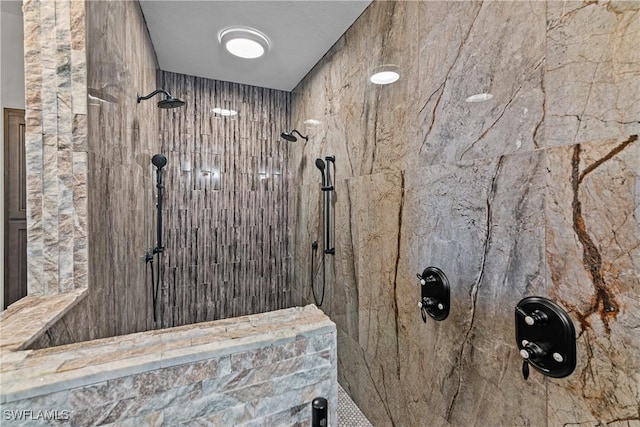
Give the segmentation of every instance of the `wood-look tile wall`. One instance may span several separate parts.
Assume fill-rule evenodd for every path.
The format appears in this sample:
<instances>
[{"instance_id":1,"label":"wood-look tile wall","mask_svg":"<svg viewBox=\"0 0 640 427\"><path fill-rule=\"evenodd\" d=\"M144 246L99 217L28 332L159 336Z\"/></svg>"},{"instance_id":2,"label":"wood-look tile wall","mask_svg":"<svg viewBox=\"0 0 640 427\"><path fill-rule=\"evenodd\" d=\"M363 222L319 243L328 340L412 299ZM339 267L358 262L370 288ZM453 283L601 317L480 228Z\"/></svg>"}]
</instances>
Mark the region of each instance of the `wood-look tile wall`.
<instances>
[{"instance_id":1,"label":"wood-look tile wall","mask_svg":"<svg viewBox=\"0 0 640 427\"><path fill-rule=\"evenodd\" d=\"M278 137L282 131L288 130L290 113L290 94L286 92L160 71L158 79L159 86L187 102L184 107L165 111L160 118L160 133L162 152L168 160L164 175L164 207L163 212L165 252L162 257L162 281L158 312L162 327L167 327L279 309L291 306L288 275L290 256L288 249L288 173L287 164L289 143ZM238 115L225 117L212 113L214 107L236 110Z\"/></svg>"}]
</instances>

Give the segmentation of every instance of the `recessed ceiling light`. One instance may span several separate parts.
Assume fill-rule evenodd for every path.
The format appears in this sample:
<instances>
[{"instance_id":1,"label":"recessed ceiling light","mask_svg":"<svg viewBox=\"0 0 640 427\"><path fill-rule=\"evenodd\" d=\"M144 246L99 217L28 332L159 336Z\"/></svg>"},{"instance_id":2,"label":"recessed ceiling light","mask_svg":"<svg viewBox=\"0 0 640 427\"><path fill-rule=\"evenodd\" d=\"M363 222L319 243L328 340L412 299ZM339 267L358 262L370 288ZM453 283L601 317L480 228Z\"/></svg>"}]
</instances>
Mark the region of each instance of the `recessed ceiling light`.
<instances>
[{"instance_id":1,"label":"recessed ceiling light","mask_svg":"<svg viewBox=\"0 0 640 427\"><path fill-rule=\"evenodd\" d=\"M370 74L370 81L375 84L382 85L390 84L396 82L400 77L399 71L397 66L391 64L387 64L374 68Z\"/></svg>"},{"instance_id":2,"label":"recessed ceiling light","mask_svg":"<svg viewBox=\"0 0 640 427\"><path fill-rule=\"evenodd\" d=\"M308 119L304 121L304 125L305 124L309 126L317 126L321 124L322 123L318 120L314 119Z\"/></svg>"},{"instance_id":3,"label":"recessed ceiling light","mask_svg":"<svg viewBox=\"0 0 640 427\"><path fill-rule=\"evenodd\" d=\"M211 110L214 114L222 116L233 116L237 115L237 111L229 109L225 109L217 107Z\"/></svg>"},{"instance_id":4,"label":"recessed ceiling light","mask_svg":"<svg viewBox=\"0 0 640 427\"><path fill-rule=\"evenodd\" d=\"M382 71L384 72L379 72L375 74L370 77L370 81L375 84L383 85L392 83L398 80L400 76L397 72L391 71Z\"/></svg>"},{"instance_id":5,"label":"recessed ceiling light","mask_svg":"<svg viewBox=\"0 0 640 427\"><path fill-rule=\"evenodd\" d=\"M481 93L467 97L465 101L467 102L474 103L487 101L493 98L493 95L490 93Z\"/></svg>"},{"instance_id":6,"label":"recessed ceiling light","mask_svg":"<svg viewBox=\"0 0 640 427\"><path fill-rule=\"evenodd\" d=\"M269 41L265 35L255 29L235 27L226 29L219 33L219 40L228 52L236 56L247 59L253 59L261 57L266 53L270 46Z\"/></svg>"}]
</instances>

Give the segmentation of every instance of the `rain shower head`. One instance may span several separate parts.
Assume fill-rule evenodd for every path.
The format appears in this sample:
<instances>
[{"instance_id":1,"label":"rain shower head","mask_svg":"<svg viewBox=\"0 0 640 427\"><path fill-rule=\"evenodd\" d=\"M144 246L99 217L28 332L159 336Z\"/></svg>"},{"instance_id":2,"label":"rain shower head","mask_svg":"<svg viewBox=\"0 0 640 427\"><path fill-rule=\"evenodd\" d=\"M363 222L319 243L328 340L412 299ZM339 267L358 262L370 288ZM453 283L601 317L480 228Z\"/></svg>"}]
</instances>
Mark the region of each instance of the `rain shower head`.
<instances>
[{"instance_id":1,"label":"rain shower head","mask_svg":"<svg viewBox=\"0 0 640 427\"><path fill-rule=\"evenodd\" d=\"M182 99L174 98L170 93L162 89L158 89L146 96L141 96L137 93L137 102L139 103L143 100L149 99L159 93L162 93L166 95L166 99L159 101L157 104L158 107L164 109L168 109L180 107L186 103Z\"/></svg>"},{"instance_id":2,"label":"rain shower head","mask_svg":"<svg viewBox=\"0 0 640 427\"><path fill-rule=\"evenodd\" d=\"M291 130L293 131L287 132L283 132L281 133L281 137L290 142L295 142L297 141L297 137L292 134L296 133L302 138L308 141L308 136L304 136L296 129Z\"/></svg>"},{"instance_id":3,"label":"rain shower head","mask_svg":"<svg viewBox=\"0 0 640 427\"><path fill-rule=\"evenodd\" d=\"M162 169L167 163L167 159L164 155L160 154L155 154L152 158L152 164L157 167L158 170Z\"/></svg>"},{"instance_id":4,"label":"rain shower head","mask_svg":"<svg viewBox=\"0 0 640 427\"><path fill-rule=\"evenodd\" d=\"M182 106L186 103L184 101L178 98L175 98L171 96L169 96L164 100L162 100L157 103L158 108L167 109L177 108Z\"/></svg>"},{"instance_id":5,"label":"rain shower head","mask_svg":"<svg viewBox=\"0 0 640 427\"><path fill-rule=\"evenodd\" d=\"M281 132L281 137L290 142L295 142L297 141L297 137L294 136L289 133L285 132Z\"/></svg>"}]
</instances>

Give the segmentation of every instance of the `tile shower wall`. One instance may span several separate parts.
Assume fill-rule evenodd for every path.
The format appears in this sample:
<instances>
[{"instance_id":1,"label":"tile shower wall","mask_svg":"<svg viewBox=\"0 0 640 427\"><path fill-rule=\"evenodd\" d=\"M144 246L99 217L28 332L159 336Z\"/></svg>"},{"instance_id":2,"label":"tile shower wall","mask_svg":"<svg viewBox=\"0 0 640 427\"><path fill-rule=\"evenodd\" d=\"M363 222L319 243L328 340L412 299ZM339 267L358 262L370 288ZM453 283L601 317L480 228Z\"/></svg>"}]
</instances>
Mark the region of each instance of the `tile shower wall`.
<instances>
[{"instance_id":1,"label":"tile shower wall","mask_svg":"<svg viewBox=\"0 0 640 427\"><path fill-rule=\"evenodd\" d=\"M26 0L23 4L25 43L26 137L26 161L28 254L27 261L29 295L49 295L87 287L87 225L85 221L87 210L87 160L86 49L84 35L85 6L83 2Z\"/></svg>"},{"instance_id":2,"label":"tile shower wall","mask_svg":"<svg viewBox=\"0 0 640 427\"><path fill-rule=\"evenodd\" d=\"M86 35L83 26L74 26L86 44L88 100L82 99L87 110L87 131L85 148L87 157L86 178L77 182L86 182L88 211L80 225L88 230L88 271L89 295L52 327L33 348L37 348L153 329L150 284L143 253L154 245L154 183L151 156L159 151L158 120L159 111L153 100L137 105L136 92L147 94L156 88L157 61L138 2L89 1L72 3L86 5Z\"/></svg>"},{"instance_id":3,"label":"tile shower wall","mask_svg":"<svg viewBox=\"0 0 640 427\"><path fill-rule=\"evenodd\" d=\"M168 158L165 177L164 221L165 239L161 293L158 311L162 325L166 327L274 310L291 306L288 275L291 259L288 248L288 174L287 163L289 144L278 136L288 128L290 113L290 93L166 72L160 72L159 82L173 95L184 98L186 105L161 116L160 131L163 152ZM218 116L211 111L216 107L238 111L236 116Z\"/></svg>"},{"instance_id":4,"label":"tile shower wall","mask_svg":"<svg viewBox=\"0 0 640 427\"><path fill-rule=\"evenodd\" d=\"M302 427L311 425L312 399L323 395L331 402L338 401L335 324L316 307L307 306L218 321L85 342L38 351L6 352L0 355L3 371L0 380L0 410L3 415L3 425L20 426L49 425L80 426L255 426L279 426ZM15 415L21 411L31 411L35 414L39 410L66 414L66 420L36 422L34 417ZM337 407L333 404L328 411L330 425L336 426Z\"/></svg>"},{"instance_id":5,"label":"tile shower wall","mask_svg":"<svg viewBox=\"0 0 640 427\"><path fill-rule=\"evenodd\" d=\"M640 344L636 338L639 313L640 228L637 218L640 154L640 53L635 45L640 26L640 2L374 2L293 92L292 125L303 129L305 119L317 119L321 125L305 127L311 138L306 146L291 146L290 167L293 185L290 191L294 262L294 302L312 302L310 287L311 243L322 238L320 175L313 164L315 158L336 154L335 227L336 256L328 258L325 311L337 325L339 380L375 426L460 425L623 425L640 421ZM521 378L521 360L514 341L513 308L522 297L539 294L557 301L568 310L577 328L579 361L575 372L566 379L547 379L535 371L527 382ZM420 289L415 274L431 264L444 270L452 283L452 309L448 320L422 322L417 304ZM380 64L395 64L403 77L387 87L368 84L369 71ZM490 92L494 98L484 103L464 102L469 95ZM321 283L320 255L315 260L315 284Z\"/></svg>"}]
</instances>

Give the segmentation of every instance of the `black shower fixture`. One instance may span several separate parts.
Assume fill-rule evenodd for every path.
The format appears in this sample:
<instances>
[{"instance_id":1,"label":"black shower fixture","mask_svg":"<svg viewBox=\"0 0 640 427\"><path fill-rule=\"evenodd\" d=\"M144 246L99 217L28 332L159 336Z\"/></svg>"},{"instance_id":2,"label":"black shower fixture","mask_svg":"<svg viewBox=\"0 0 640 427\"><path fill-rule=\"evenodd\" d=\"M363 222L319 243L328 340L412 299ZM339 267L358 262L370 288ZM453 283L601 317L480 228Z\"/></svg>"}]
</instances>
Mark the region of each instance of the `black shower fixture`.
<instances>
[{"instance_id":1,"label":"black shower fixture","mask_svg":"<svg viewBox=\"0 0 640 427\"><path fill-rule=\"evenodd\" d=\"M152 292L153 314L154 322L158 321L157 312L157 306L158 292L161 285L160 256L164 251L164 247L162 244L162 225L163 191L164 187L162 179L162 169L167 163L167 158L161 154L155 154L151 160L152 164L157 168L156 173L157 202L156 205L156 233L157 231L156 245L153 250L146 253L146 262L151 264L151 276ZM156 267L156 271L154 272L153 260L156 255L158 256Z\"/></svg>"},{"instance_id":2,"label":"black shower fixture","mask_svg":"<svg viewBox=\"0 0 640 427\"><path fill-rule=\"evenodd\" d=\"M164 186L162 180L162 169L167 163L167 158L161 154L155 154L152 158L152 163L157 169L156 173L157 201L156 207L157 209L157 239L156 246L153 251L154 254L159 253L164 251L164 247L162 245L162 214L163 192Z\"/></svg>"},{"instance_id":3,"label":"black shower fixture","mask_svg":"<svg viewBox=\"0 0 640 427\"><path fill-rule=\"evenodd\" d=\"M155 154L152 158L152 164L159 170L163 168L167 163L167 160L165 156L161 154Z\"/></svg>"},{"instance_id":4,"label":"black shower fixture","mask_svg":"<svg viewBox=\"0 0 640 427\"><path fill-rule=\"evenodd\" d=\"M335 156L325 156L324 162L321 158L317 158L315 162L316 167L320 170L322 178L321 179L321 188L324 197L323 206L323 215L324 219L323 230L323 240L324 246L323 253L333 255L335 254L335 248L330 243L331 217L331 193L334 189L333 183L332 183L330 170L332 164L335 172Z\"/></svg>"},{"instance_id":5,"label":"black shower fixture","mask_svg":"<svg viewBox=\"0 0 640 427\"><path fill-rule=\"evenodd\" d=\"M290 142L297 142L297 137L292 134L296 133L302 138L306 140L304 141L308 141L308 136L305 136L300 133L297 129L293 129L292 131L288 132L283 132L281 133L281 137Z\"/></svg>"},{"instance_id":6,"label":"black shower fixture","mask_svg":"<svg viewBox=\"0 0 640 427\"><path fill-rule=\"evenodd\" d=\"M137 97L137 103L139 103L143 100L147 100L160 93L167 95L165 99L158 102L157 104L158 108L167 109L177 108L182 106L186 103L182 99L174 98L170 93L165 90L161 89L157 89L146 96L140 96L138 92Z\"/></svg>"},{"instance_id":7,"label":"black shower fixture","mask_svg":"<svg viewBox=\"0 0 640 427\"><path fill-rule=\"evenodd\" d=\"M322 188L325 188L326 184L325 166L325 162L320 158L317 158L315 162L316 167L320 170L321 174L321 184Z\"/></svg>"}]
</instances>

